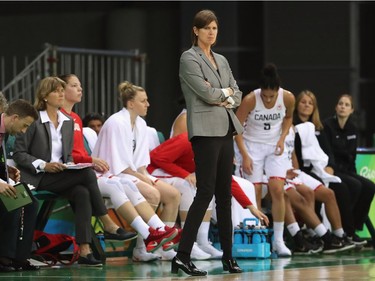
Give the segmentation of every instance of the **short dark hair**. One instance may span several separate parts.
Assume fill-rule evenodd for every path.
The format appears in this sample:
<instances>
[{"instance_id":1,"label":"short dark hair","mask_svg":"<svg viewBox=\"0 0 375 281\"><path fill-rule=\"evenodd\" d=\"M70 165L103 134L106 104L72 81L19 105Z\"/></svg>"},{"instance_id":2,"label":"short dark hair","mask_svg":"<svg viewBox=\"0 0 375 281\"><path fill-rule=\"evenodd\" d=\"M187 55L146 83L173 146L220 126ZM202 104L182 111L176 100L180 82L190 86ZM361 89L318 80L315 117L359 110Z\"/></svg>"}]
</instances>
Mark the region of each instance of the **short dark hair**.
<instances>
[{"instance_id":1,"label":"short dark hair","mask_svg":"<svg viewBox=\"0 0 375 281\"><path fill-rule=\"evenodd\" d=\"M16 114L21 118L31 117L35 120L36 120L40 117L39 116L37 111L31 103L23 99L19 99L10 103L8 107L5 111L6 115L10 116Z\"/></svg>"},{"instance_id":2,"label":"short dark hair","mask_svg":"<svg viewBox=\"0 0 375 281\"><path fill-rule=\"evenodd\" d=\"M104 116L98 113L90 113L88 114L84 117L82 121L83 125L83 127L88 127L89 122L93 120L100 120L104 125L105 120Z\"/></svg>"}]
</instances>

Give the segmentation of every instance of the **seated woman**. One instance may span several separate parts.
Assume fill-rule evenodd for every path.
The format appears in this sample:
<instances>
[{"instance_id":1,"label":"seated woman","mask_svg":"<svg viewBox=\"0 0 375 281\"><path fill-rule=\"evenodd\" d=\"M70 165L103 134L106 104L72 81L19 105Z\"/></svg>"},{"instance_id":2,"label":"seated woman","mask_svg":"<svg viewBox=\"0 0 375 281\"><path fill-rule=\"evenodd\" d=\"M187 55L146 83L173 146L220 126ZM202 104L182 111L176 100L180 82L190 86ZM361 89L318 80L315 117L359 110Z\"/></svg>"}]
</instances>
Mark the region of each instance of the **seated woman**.
<instances>
[{"instance_id":1,"label":"seated woman","mask_svg":"<svg viewBox=\"0 0 375 281\"><path fill-rule=\"evenodd\" d=\"M302 242L298 234L299 227L295 219L289 219L295 215L290 214L292 207L307 226L312 233L313 237L318 236L324 242L323 253L333 253L353 249L355 244L349 243L341 243L337 237L344 232L339 211L334 192L326 187L319 181L298 169L298 162L294 151L295 135L294 126L292 125L285 140L285 149L288 154L288 158L285 164L288 169L286 182L284 189L287 197L286 206L286 222L287 228L291 235L296 238L295 241L297 245L295 252L304 253L308 247L305 247ZM327 216L332 228L333 234L325 227L315 212L315 200L324 203Z\"/></svg>"},{"instance_id":2,"label":"seated woman","mask_svg":"<svg viewBox=\"0 0 375 281\"><path fill-rule=\"evenodd\" d=\"M355 162L359 136L357 127L351 117L354 111L353 98L349 95L345 94L339 97L335 110L336 112L334 116L327 119L323 122L324 130L335 160L333 168L338 176L344 181L348 183L351 187L361 191L357 203L354 207L353 213L355 218L355 230L362 230L370 209L371 203L374 197L375 189L375 184L370 180L362 176L357 174ZM350 237L354 243L367 243L354 233L352 237Z\"/></svg>"},{"instance_id":3,"label":"seated woman","mask_svg":"<svg viewBox=\"0 0 375 281\"><path fill-rule=\"evenodd\" d=\"M91 216L98 216L103 223L105 232L113 238L124 240L134 237L136 233L128 233L113 222L108 214L98 187L95 174L92 169L70 170L65 164L74 162L71 155L73 143L73 131L74 125L73 121L59 110L64 104L64 89L67 83L56 77L46 77L39 82L34 105L39 114L39 119L30 126L25 134L17 134L13 158L21 172L21 180L35 186L37 190L47 190L69 199L75 212L76 241L80 246L80 257L77 262L82 265L93 266L101 266L102 262L98 260L93 256L90 246L92 240L91 231Z\"/></svg>"},{"instance_id":4,"label":"seated woman","mask_svg":"<svg viewBox=\"0 0 375 281\"><path fill-rule=\"evenodd\" d=\"M147 202L133 182L125 178L121 178L110 175L108 171L109 166L105 160L90 156L86 150L84 144L84 138L81 118L72 111L75 104L80 102L83 94L81 83L77 76L73 74L67 74L59 77L66 82L65 93L65 100L62 112L66 113L73 119L75 124L73 149L72 154L75 163L95 163L94 168L98 178L98 185L102 195L110 198L113 206L118 213L139 233L137 244L133 251L133 261L150 261L158 259L157 251L166 243L173 239L177 234L178 230L171 228L165 231L165 225Z\"/></svg>"},{"instance_id":5,"label":"seated woman","mask_svg":"<svg viewBox=\"0 0 375 281\"><path fill-rule=\"evenodd\" d=\"M180 195L178 190L168 184L149 175L145 167L150 163L147 125L142 117L146 116L149 105L147 95L144 89L127 81L119 84L119 90L123 107L120 111L112 115L107 119L102 128L98 137L92 156L100 158L106 161L109 165L109 172L113 175L133 181L147 201L156 208L160 200L162 204L162 209L160 217L166 226L166 230L175 225L180 201ZM162 246L165 250L178 246L181 230L178 235L171 241ZM170 260L177 254L173 251L162 251L163 259Z\"/></svg>"},{"instance_id":6,"label":"seated woman","mask_svg":"<svg viewBox=\"0 0 375 281\"><path fill-rule=\"evenodd\" d=\"M355 233L355 224L359 219L353 211L357 206L363 204L359 200L362 190L361 188L357 188L348 181L346 177L338 176L337 171L334 170L335 164L335 160L325 134L323 125L320 118L317 101L315 95L310 91L306 91L301 92L296 99L296 107L294 119L293 121L296 129L295 144L295 153L299 168L304 172L322 182L329 183L329 188L334 191L342 222L343 231L334 231L334 233L344 245L353 242L358 245L362 245L364 241L355 241L352 239L347 239L347 236L352 238Z\"/></svg>"}]
</instances>

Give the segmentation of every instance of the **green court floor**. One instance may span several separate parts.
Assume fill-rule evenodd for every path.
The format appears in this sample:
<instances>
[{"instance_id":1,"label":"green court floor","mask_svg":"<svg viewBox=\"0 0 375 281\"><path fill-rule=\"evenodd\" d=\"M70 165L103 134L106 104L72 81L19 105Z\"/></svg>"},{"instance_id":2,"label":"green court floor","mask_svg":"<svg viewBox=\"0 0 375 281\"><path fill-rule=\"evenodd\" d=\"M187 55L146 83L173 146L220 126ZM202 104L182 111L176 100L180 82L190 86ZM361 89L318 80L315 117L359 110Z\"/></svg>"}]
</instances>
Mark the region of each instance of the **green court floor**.
<instances>
[{"instance_id":1,"label":"green court floor","mask_svg":"<svg viewBox=\"0 0 375 281\"><path fill-rule=\"evenodd\" d=\"M180 280L186 279L197 280L234 280L238 281L243 280L255 280L259 281L274 280L365 280L375 278L375 251L368 248L360 251L356 251L340 254L330 255L296 256L289 258L267 259L239 259L238 262L245 272L241 274L228 274L223 272L221 262L217 260L197 261L195 263L198 267L208 271L208 276L197 278L189 277L181 272L177 275L171 275L170 270L170 262L164 261L158 261L150 263L135 263L126 257L108 258L107 263L103 268L95 268L79 267L78 265L68 266L60 266L44 268L37 272L26 272L4 273L0 273L0 279L9 281L14 280L78 280L82 281L97 280ZM295 279L291 277L285 279L285 273L292 274ZM331 276L327 278L328 274L335 274L336 278ZM324 276L317 279L313 276Z\"/></svg>"}]
</instances>

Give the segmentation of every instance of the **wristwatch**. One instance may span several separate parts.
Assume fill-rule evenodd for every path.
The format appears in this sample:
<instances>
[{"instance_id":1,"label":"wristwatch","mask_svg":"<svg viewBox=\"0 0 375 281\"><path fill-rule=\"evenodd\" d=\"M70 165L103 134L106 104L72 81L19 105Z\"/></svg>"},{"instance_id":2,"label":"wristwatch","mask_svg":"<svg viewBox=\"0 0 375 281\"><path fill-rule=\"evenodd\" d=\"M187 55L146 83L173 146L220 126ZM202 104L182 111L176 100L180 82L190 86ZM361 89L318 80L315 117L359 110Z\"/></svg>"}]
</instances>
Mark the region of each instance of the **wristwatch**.
<instances>
[{"instance_id":1,"label":"wristwatch","mask_svg":"<svg viewBox=\"0 0 375 281\"><path fill-rule=\"evenodd\" d=\"M43 162L39 164L38 169L42 171L44 171L46 164L46 162Z\"/></svg>"}]
</instances>

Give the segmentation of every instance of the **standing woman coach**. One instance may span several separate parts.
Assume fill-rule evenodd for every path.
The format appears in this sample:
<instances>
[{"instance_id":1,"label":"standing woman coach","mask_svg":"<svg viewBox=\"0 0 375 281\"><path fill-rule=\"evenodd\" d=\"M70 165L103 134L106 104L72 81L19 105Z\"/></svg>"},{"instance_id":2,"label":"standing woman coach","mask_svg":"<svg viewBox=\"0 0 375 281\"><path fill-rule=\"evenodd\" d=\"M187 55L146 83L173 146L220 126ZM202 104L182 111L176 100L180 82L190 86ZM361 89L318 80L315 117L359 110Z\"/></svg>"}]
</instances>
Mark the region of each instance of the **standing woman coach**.
<instances>
[{"instance_id":1,"label":"standing woman coach","mask_svg":"<svg viewBox=\"0 0 375 281\"><path fill-rule=\"evenodd\" d=\"M211 47L215 44L218 31L218 21L216 15L211 10L202 10L195 15L192 31L192 48L183 53L180 59L180 70L179 74L181 86L187 104L187 114L188 134L194 151L196 168L197 190L196 196L188 212L177 254L172 261L172 273L177 273L179 268L189 275L201 276L206 275L206 271L198 269L191 261L190 255L198 230L208 206L214 194L216 198L216 207L220 240L223 253L222 261L224 270L233 273L243 272L232 256L231 188L231 182L233 166L233 135L242 132L243 128L232 110L240 104L242 95L233 76L227 60L221 55L212 52Z\"/></svg>"}]
</instances>

